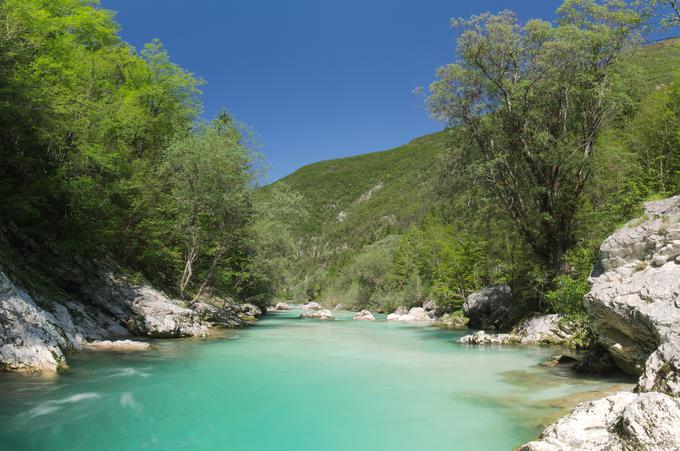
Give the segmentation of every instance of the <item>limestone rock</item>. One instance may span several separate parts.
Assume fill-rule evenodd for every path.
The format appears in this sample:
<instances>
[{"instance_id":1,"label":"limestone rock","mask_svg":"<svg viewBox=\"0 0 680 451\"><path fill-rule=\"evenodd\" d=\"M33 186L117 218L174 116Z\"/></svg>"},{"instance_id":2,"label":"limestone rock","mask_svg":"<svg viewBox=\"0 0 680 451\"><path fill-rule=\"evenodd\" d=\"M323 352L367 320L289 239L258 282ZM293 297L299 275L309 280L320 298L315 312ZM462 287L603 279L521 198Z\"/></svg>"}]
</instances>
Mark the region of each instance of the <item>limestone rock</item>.
<instances>
[{"instance_id":1,"label":"limestone rock","mask_svg":"<svg viewBox=\"0 0 680 451\"><path fill-rule=\"evenodd\" d=\"M422 307L415 307L410 309L407 313L399 313L399 311L392 313L387 316L387 321L412 322L430 322L433 320Z\"/></svg>"},{"instance_id":2,"label":"limestone rock","mask_svg":"<svg viewBox=\"0 0 680 451\"><path fill-rule=\"evenodd\" d=\"M551 314L547 315L536 315L522 321L512 332L519 336L523 344L542 344L567 345L572 341L574 332L571 326L563 320L561 316L557 314Z\"/></svg>"},{"instance_id":3,"label":"limestone rock","mask_svg":"<svg viewBox=\"0 0 680 451\"><path fill-rule=\"evenodd\" d=\"M512 293L509 285L498 285L486 288L478 292L473 293L468 296L464 304L463 309L464 315L470 319L468 324L470 328L479 329L489 329L494 328L500 330L507 330L513 327L523 314L517 306L513 304Z\"/></svg>"},{"instance_id":4,"label":"limestone rock","mask_svg":"<svg viewBox=\"0 0 680 451\"><path fill-rule=\"evenodd\" d=\"M602 270L591 277L593 285L584 302L588 310L592 328L601 342L620 368L633 375L644 375L639 384L639 390L661 389L669 394L680 395L678 380L678 352L680 348L680 265L676 261L680 253L680 195L672 198L645 204L645 217L632 222L609 237L602 245L600 251L600 265Z\"/></svg>"},{"instance_id":5,"label":"limestone rock","mask_svg":"<svg viewBox=\"0 0 680 451\"><path fill-rule=\"evenodd\" d=\"M658 450L680 450L680 401L660 393L646 393L638 395L626 392L620 392L602 399L581 404L573 412L547 428L538 440L525 445L520 449L524 451L601 450L614 451L651 449Z\"/></svg>"},{"instance_id":6,"label":"limestone rock","mask_svg":"<svg viewBox=\"0 0 680 451\"><path fill-rule=\"evenodd\" d=\"M200 319L198 314L192 310L181 306L173 302L158 291L143 286L138 292L140 296L134 300L131 307L133 316L129 322L130 329L141 335L159 338L175 338L193 336L207 336L208 328Z\"/></svg>"},{"instance_id":7,"label":"limestone rock","mask_svg":"<svg viewBox=\"0 0 680 451\"><path fill-rule=\"evenodd\" d=\"M373 321L375 318L372 313L368 310L362 310L353 316L353 320Z\"/></svg>"},{"instance_id":8,"label":"limestone rock","mask_svg":"<svg viewBox=\"0 0 680 451\"><path fill-rule=\"evenodd\" d=\"M242 327L246 324L242 318L238 314L241 313L240 307L234 304L231 300L211 299L209 300L194 303L191 307L198 316L201 321L211 325L230 328Z\"/></svg>"},{"instance_id":9,"label":"limestone rock","mask_svg":"<svg viewBox=\"0 0 680 451\"><path fill-rule=\"evenodd\" d=\"M86 349L96 351L132 352L147 351L151 349L150 343L128 340L119 340L113 341L105 340L103 341L95 341L87 343L82 346Z\"/></svg>"},{"instance_id":10,"label":"limestone rock","mask_svg":"<svg viewBox=\"0 0 680 451\"><path fill-rule=\"evenodd\" d=\"M334 315L330 310L326 309L321 309L319 310L303 310L303 312L300 316L300 318L305 319L330 320L334 319Z\"/></svg>"},{"instance_id":11,"label":"limestone rock","mask_svg":"<svg viewBox=\"0 0 680 451\"><path fill-rule=\"evenodd\" d=\"M259 318L263 313L261 309L257 306L251 303L244 303L239 305L240 310L241 314L249 318Z\"/></svg>"},{"instance_id":12,"label":"limestone rock","mask_svg":"<svg viewBox=\"0 0 680 451\"><path fill-rule=\"evenodd\" d=\"M47 312L39 308L31 297L12 283L4 272L0 268L0 369L5 371L32 372L54 371L66 366L65 353L73 348L59 328L54 317Z\"/></svg>"},{"instance_id":13,"label":"limestone rock","mask_svg":"<svg viewBox=\"0 0 680 451\"><path fill-rule=\"evenodd\" d=\"M437 316L437 311L438 307L436 302L433 300L427 300L425 301L424 301L422 306L425 311L431 319L435 319Z\"/></svg>"},{"instance_id":14,"label":"limestone rock","mask_svg":"<svg viewBox=\"0 0 680 451\"><path fill-rule=\"evenodd\" d=\"M322 308L321 307L318 303L314 302L308 302L308 303L303 305L302 308L304 310L319 310Z\"/></svg>"},{"instance_id":15,"label":"limestone rock","mask_svg":"<svg viewBox=\"0 0 680 451\"><path fill-rule=\"evenodd\" d=\"M465 336L459 339L459 343L463 344L478 345L483 345L494 344L498 345L515 344L520 343L521 338L514 334L488 334L483 331L479 331L473 334Z\"/></svg>"},{"instance_id":16,"label":"limestone rock","mask_svg":"<svg viewBox=\"0 0 680 451\"><path fill-rule=\"evenodd\" d=\"M282 311L291 310L291 308L288 303L282 302L278 302L275 307L275 310L278 311Z\"/></svg>"},{"instance_id":17,"label":"limestone rock","mask_svg":"<svg viewBox=\"0 0 680 451\"><path fill-rule=\"evenodd\" d=\"M555 313L550 315L537 315L527 318L522 321L508 334L487 334L482 331L461 338L458 342L468 344L515 344L519 343L527 345L534 344L568 345L573 338L572 331L570 327L562 321L560 316Z\"/></svg>"},{"instance_id":18,"label":"limestone rock","mask_svg":"<svg viewBox=\"0 0 680 451\"><path fill-rule=\"evenodd\" d=\"M460 315L452 314L446 313L448 314L443 315L440 321L441 326L446 327L450 329L459 329L467 327L469 319L465 317Z\"/></svg>"}]
</instances>

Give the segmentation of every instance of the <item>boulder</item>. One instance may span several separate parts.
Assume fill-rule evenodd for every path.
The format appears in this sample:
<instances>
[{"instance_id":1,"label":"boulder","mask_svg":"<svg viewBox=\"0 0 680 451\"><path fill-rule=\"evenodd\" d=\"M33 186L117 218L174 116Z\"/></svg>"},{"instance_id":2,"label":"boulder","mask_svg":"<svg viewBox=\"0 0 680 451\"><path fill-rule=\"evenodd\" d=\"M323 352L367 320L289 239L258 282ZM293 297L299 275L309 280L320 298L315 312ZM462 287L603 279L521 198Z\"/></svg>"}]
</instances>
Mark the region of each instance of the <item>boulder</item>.
<instances>
[{"instance_id":1,"label":"boulder","mask_svg":"<svg viewBox=\"0 0 680 451\"><path fill-rule=\"evenodd\" d=\"M305 319L330 320L334 319L334 315L330 310L326 309L321 309L319 310L303 310L303 312L300 316L300 318Z\"/></svg>"},{"instance_id":2,"label":"boulder","mask_svg":"<svg viewBox=\"0 0 680 451\"><path fill-rule=\"evenodd\" d=\"M628 224L608 238L600 248L599 270L591 276L592 287L584 301L591 322L591 326L597 337L621 369L633 375L642 375L639 390L659 389L672 395L680 395L678 380L678 357L680 349L680 265L676 261L680 253L680 195L666 200L645 203L645 216Z\"/></svg>"},{"instance_id":3,"label":"boulder","mask_svg":"<svg viewBox=\"0 0 680 451\"><path fill-rule=\"evenodd\" d=\"M478 345L483 345L494 344L498 345L515 344L520 343L521 338L513 334L488 334L483 331L479 331L473 334L465 336L459 339L459 343L463 344Z\"/></svg>"},{"instance_id":4,"label":"boulder","mask_svg":"<svg viewBox=\"0 0 680 451\"><path fill-rule=\"evenodd\" d=\"M466 328L468 323L469 319L461 315L447 313L447 314L443 315L440 321L441 326L451 329L457 329Z\"/></svg>"},{"instance_id":5,"label":"boulder","mask_svg":"<svg viewBox=\"0 0 680 451\"><path fill-rule=\"evenodd\" d=\"M241 304L237 304L237 308L240 310L239 315L240 318L246 321L251 321L261 316L263 312L259 307L251 303L245 303Z\"/></svg>"},{"instance_id":6,"label":"boulder","mask_svg":"<svg viewBox=\"0 0 680 451\"><path fill-rule=\"evenodd\" d=\"M308 303L303 305L302 308L304 310L319 310L322 308L321 307L318 303L314 302L308 302Z\"/></svg>"},{"instance_id":7,"label":"boulder","mask_svg":"<svg viewBox=\"0 0 680 451\"><path fill-rule=\"evenodd\" d=\"M283 302L278 302L275 307L275 310L278 311L282 311L291 310L291 308L287 303Z\"/></svg>"},{"instance_id":8,"label":"boulder","mask_svg":"<svg viewBox=\"0 0 680 451\"><path fill-rule=\"evenodd\" d=\"M150 343L128 340L119 340L113 341L105 340L103 341L95 341L89 342L83 345L83 348L94 351L130 352L147 351L151 349Z\"/></svg>"},{"instance_id":9,"label":"boulder","mask_svg":"<svg viewBox=\"0 0 680 451\"><path fill-rule=\"evenodd\" d=\"M541 344L564 345L569 345L573 339L574 330L570 324L563 319L563 317L557 314L550 314L546 315L535 315L523 320L513 329L513 333L519 336L523 344Z\"/></svg>"},{"instance_id":10,"label":"boulder","mask_svg":"<svg viewBox=\"0 0 680 451\"><path fill-rule=\"evenodd\" d=\"M65 336L54 317L48 312L40 308L28 294L13 284L0 267L0 369L6 371L13 371L26 373L55 371L66 366L65 354L73 350L73 345Z\"/></svg>"},{"instance_id":11,"label":"boulder","mask_svg":"<svg viewBox=\"0 0 680 451\"><path fill-rule=\"evenodd\" d=\"M461 338L458 342L468 344L515 344L519 343L527 345L539 344L558 345L569 345L573 338L573 332L570 326L563 321L561 316L556 314L548 315L537 315L524 319L508 334L487 334L482 331Z\"/></svg>"},{"instance_id":12,"label":"boulder","mask_svg":"<svg viewBox=\"0 0 680 451\"><path fill-rule=\"evenodd\" d=\"M526 451L599 450L615 451L652 449L657 450L680 450L680 401L661 393L649 393L637 394L626 392L619 392L602 399L581 404L570 414L562 418L545 430L537 441L530 442L519 449Z\"/></svg>"},{"instance_id":13,"label":"boulder","mask_svg":"<svg viewBox=\"0 0 680 451\"><path fill-rule=\"evenodd\" d=\"M435 319L437 316L437 311L438 307L436 301L432 300L425 300L422 306L425 311L431 319Z\"/></svg>"},{"instance_id":14,"label":"boulder","mask_svg":"<svg viewBox=\"0 0 680 451\"><path fill-rule=\"evenodd\" d=\"M133 300L131 308L133 315L128 324L131 330L138 334L159 338L174 338L194 336L207 336L208 328L201 320L198 314L189 308L183 307L172 301L156 290L147 287L143 287L138 290L139 296Z\"/></svg>"},{"instance_id":15,"label":"boulder","mask_svg":"<svg viewBox=\"0 0 680 451\"><path fill-rule=\"evenodd\" d=\"M243 319L239 316L241 312L240 306L233 303L233 301L214 298L209 300L193 303L191 307L201 320L207 324L214 326L232 328L241 327L246 324Z\"/></svg>"},{"instance_id":16,"label":"boulder","mask_svg":"<svg viewBox=\"0 0 680 451\"><path fill-rule=\"evenodd\" d=\"M375 318L371 312L367 310L362 310L353 316L353 320L373 321Z\"/></svg>"},{"instance_id":17,"label":"boulder","mask_svg":"<svg viewBox=\"0 0 680 451\"><path fill-rule=\"evenodd\" d=\"M467 298L463 307L463 314L470 319L468 326L475 329L489 329L494 328L498 330L509 330L520 320L524 313L513 302L511 288L507 285L496 285L471 294Z\"/></svg>"},{"instance_id":18,"label":"boulder","mask_svg":"<svg viewBox=\"0 0 680 451\"><path fill-rule=\"evenodd\" d=\"M411 322L430 322L433 320L422 307L415 307L410 309L407 313L399 313L399 309L395 312L388 315L387 318L388 321Z\"/></svg>"}]
</instances>

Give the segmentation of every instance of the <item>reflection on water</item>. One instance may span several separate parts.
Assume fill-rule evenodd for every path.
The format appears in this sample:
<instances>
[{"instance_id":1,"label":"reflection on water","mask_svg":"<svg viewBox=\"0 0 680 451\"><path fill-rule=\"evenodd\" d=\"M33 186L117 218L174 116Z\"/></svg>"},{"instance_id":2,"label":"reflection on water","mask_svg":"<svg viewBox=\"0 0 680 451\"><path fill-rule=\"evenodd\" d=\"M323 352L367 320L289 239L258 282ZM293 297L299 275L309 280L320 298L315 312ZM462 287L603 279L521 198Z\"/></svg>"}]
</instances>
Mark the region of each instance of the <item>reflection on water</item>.
<instances>
[{"instance_id":1,"label":"reflection on water","mask_svg":"<svg viewBox=\"0 0 680 451\"><path fill-rule=\"evenodd\" d=\"M534 437L549 422L581 401L602 396L606 392L630 388L616 380L575 379L568 374L539 365L562 350L542 347L473 348L455 343L463 332L406 324L351 321L351 312L340 312L336 321L298 320L296 311L275 314L246 330L216 332L210 339L154 341L154 350L144 353L80 353L70 359L71 371L53 378L4 375L0 379L0 449L222 449L238 451L295 450L391 450L510 449Z\"/></svg>"}]
</instances>

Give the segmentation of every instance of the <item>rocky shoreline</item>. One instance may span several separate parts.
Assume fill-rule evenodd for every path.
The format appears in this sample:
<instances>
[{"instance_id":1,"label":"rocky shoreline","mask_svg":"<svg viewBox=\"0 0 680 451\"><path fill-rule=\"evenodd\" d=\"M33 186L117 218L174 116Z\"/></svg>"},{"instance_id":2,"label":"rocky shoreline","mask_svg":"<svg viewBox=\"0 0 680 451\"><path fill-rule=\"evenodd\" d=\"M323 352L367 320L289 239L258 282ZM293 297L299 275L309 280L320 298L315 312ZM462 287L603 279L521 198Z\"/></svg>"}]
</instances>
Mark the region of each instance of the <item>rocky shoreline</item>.
<instances>
[{"instance_id":1,"label":"rocky shoreline","mask_svg":"<svg viewBox=\"0 0 680 451\"><path fill-rule=\"evenodd\" d=\"M645 217L629 223L606 240L600 248L600 264L591 277L592 287L584 300L591 326L601 344L622 370L639 378L634 393L620 392L596 401L581 404L571 413L547 428L537 440L521 447L527 451L578 450L636 450L640 449L671 450L680 449L680 326L680 195L666 200L649 202L644 206Z\"/></svg>"},{"instance_id":2,"label":"rocky shoreline","mask_svg":"<svg viewBox=\"0 0 680 451\"><path fill-rule=\"evenodd\" d=\"M0 267L0 370L23 373L54 372L68 367L67 356L82 349L109 350L139 350L145 347L143 343L121 340L136 337L163 338L206 337L213 327L242 327L263 313L253 304L236 304L228 300L212 299L188 305L172 298L145 283L135 283L113 264L88 263L89 276L81 280L78 297L56 299L30 293L11 280L4 268Z\"/></svg>"},{"instance_id":3,"label":"rocky shoreline","mask_svg":"<svg viewBox=\"0 0 680 451\"><path fill-rule=\"evenodd\" d=\"M524 445L521 449L534 451L587 449L591 450L680 449L680 195L674 198L646 203L644 217L631 222L608 238L601 247L599 265L591 276L592 287L584 300L592 329L604 354L625 372L639 378L634 392L615 393L601 399L580 404L569 414L548 427L537 440ZM57 371L67 367L67 356L81 349L113 351L143 351L150 348L147 343L128 340L134 337L171 338L207 336L213 327L241 327L255 320L263 311L251 304L237 304L229 300L209 299L187 305L164 294L145 283L135 283L112 264L92 263L88 269L91 275L80 283L78 296L71 299L52 299L30 294L12 280L0 266L0 370L26 373ZM481 330L459 341L466 345L511 344L573 345L574 331L560 315L533 315L517 322L519 312L511 307L509 288L500 285L471 295L464 307L471 327L505 327L516 324L508 333L489 334ZM399 310L387 316L388 321L434 323L436 306L427 303L420 307ZM301 319L333 320L333 312L315 303L302 305ZM450 316L440 323L452 327L465 326L463 317ZM354 320L372 321L376 318L365 309L354 316ZM294 306L279 302L271 311L288 311Z\"/></svg>"}]
</instances>

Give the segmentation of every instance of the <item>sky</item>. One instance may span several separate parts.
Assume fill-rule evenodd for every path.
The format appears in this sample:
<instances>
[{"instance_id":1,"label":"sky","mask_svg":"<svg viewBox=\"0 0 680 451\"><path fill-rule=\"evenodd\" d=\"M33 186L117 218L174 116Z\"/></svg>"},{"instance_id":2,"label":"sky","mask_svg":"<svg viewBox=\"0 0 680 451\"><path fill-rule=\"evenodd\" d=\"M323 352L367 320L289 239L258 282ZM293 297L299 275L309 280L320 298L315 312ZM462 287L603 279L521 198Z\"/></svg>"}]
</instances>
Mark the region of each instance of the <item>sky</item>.
<instances>
[{"instance_id":1,"label":"sky","mask_svg":"<svg viewBox=\"0 0 680 451\"><path fill-rule=\"evenodd\" d=\"M433 81L435 68L454 61L456 32L449 27L450 19L488 11L515 10L521 19L538 18L553 19L559 0L159 0L101 0L102 7L115 11L123 39L138 48L156 37L163 42L173 61L208 82L203 87L204 117L210 118L223 108L256 132L269 169L269 181L274 181L309 163L397 147L417 137L443 129L443 124L430 119L424 104L424 98L413 93L416 87L426 87Z\"/></svg>"}]
</instances>

